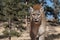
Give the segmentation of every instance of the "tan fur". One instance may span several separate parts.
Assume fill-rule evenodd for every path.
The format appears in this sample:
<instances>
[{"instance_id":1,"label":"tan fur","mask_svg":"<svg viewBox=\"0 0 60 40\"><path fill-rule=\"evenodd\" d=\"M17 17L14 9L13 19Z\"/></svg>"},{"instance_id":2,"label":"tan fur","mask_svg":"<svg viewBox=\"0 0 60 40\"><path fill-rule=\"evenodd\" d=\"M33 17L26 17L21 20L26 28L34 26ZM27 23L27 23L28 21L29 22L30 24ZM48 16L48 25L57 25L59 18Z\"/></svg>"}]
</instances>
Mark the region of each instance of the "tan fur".
<instances>
[{"instance_id":1,"label":"tan fur","mask_svg":"<svg viewBox=\"0 0 60 40\"><path fill-rule=\"evenodd\" d=\"M33 5L33 9L36 10L40 10L41 6L40 4L35 4L37 5Z\"/></svg>"},{"instance_id":2,"label":"tan fur","mask_svg":"<svg viewBox=\"0 0 60 40\"><path fill-rule=\"evenodd\" d=\"M41 5L37 4L33 6L34 12L36 10L40 11L40 15L41 15L39 19L40 19L40 22L37 22L37 25L33 20L32 22L33 19L31 15L33 14L31 12L30 18L30 22L31 26L30 33L31 40L38 40L36 39L39 32L38 32L40 28L40 25L44 24L43 25L45 29L45 23L46 25L45 19L45 15L43 10L39 10L43 7ZM43 30L44 30L44 29L43 28Z\"/></svg>"},{"instance_id":3,"label":"tan fur","mask_svg":"<svg viewBox=\"0 0 60 40\"><path fill-rule=\"evenodd\" d=\"M31 27L30 34L31 40L36 40L36 37L38 33L38 28L39 30L40 23L36 24L33 22L31 22Z\"/></svg>"}]
</instances>

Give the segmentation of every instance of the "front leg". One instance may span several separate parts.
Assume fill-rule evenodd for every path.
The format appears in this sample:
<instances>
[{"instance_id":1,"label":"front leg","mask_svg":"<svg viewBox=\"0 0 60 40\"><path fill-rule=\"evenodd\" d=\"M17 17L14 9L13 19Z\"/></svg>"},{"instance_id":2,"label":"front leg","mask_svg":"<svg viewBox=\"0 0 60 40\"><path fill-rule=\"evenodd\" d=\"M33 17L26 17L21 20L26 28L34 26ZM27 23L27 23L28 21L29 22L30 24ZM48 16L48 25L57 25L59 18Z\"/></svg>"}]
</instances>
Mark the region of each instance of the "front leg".
<instances>
[{"instance_id":1,"label":"front leg","mask_svg":"<svg viewBox=\"0 0 60 40\"><path fill-rule=\"evenodd\" d=\"M31 40L37 40L36 35L32 32L30 32L30 34Z\"/></svg>"},{"instance_id":2,"label":"front leg","mask_svg":"<svg viewBox=\"0 0 60 40\"><path fill-rule=\"evenodd\" d=\"M46 30L44 26L40 26L38 32L38 34L39 40L45 40L45 36Z\"/></svg>"},{"instance_id":3,"label":"front leg","mask_svg":"<svg viewBox=\"0 0 60 40\"><path fill-rule=\"evenodd\" d=\"M36 37L37 40L45 40L45 32L41 34L38 34Z\"/></svg>"},{"instance_id":4,"label":"front leg","mask_svg":"<svg viewBox=\"0 0 60 40\"><path fill-rule=\"evenodd\" d=\"M45 40L45 38L44 34L40 36L39 39L40 40Z\"/></svg>"}]
</instances>

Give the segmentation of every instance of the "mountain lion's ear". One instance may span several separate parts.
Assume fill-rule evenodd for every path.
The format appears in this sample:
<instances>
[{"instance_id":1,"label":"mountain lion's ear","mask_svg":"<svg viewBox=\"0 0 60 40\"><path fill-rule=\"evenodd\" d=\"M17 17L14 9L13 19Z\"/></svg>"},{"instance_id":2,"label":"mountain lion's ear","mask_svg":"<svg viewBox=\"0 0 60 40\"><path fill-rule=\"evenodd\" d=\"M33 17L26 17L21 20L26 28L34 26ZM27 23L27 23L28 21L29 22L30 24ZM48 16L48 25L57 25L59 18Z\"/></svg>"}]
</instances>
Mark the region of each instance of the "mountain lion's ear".
<instances>
[{"instance_id":1,"label":"mountain lion's ear","mask_svg":"<svg viewBox=\"0 0 60 40\"><path fill-rule=\"evenodd\" d=\"M33 8L31 6L29 9L29 13L33 12Z\"/></svg>"},{"instance_id":2,"label":"mountain lion's ear","mask_svg":"<svg viewBox=\"0 0 60 40\"><path fill-rule=\"evenodd\" d=\"M39 4L42 6L43 4L44 3Z\"/></svg>"},{"instance_id":3,"label":"mountain lion's ear","mask_svg":"<svg viewBox=\"0 0 60 40\"><path fill-rule=\"evenodd\" d=\"M42 13L44 12L44 8L42 6L40 9L41 14Z\"/></svg>"}]
</instances>

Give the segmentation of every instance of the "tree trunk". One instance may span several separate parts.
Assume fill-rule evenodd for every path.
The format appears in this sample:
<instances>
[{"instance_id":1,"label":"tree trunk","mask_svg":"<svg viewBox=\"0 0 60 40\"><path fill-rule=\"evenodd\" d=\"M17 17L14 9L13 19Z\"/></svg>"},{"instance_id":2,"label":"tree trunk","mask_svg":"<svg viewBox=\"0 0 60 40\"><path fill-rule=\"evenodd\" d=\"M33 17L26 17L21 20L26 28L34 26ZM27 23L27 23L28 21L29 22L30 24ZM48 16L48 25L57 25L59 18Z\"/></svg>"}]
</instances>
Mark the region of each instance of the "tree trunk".
<instances>
[{"instance_id":1,"label":"tree trunk","mask_svg":"<svg viewBox=\"0 0 60 40\"><path fill-rule=\"evenodd\" d=\"M8 21L9 27L9 40L11 40L11 21L10 16Z\"/></svg>"}]
</instances>

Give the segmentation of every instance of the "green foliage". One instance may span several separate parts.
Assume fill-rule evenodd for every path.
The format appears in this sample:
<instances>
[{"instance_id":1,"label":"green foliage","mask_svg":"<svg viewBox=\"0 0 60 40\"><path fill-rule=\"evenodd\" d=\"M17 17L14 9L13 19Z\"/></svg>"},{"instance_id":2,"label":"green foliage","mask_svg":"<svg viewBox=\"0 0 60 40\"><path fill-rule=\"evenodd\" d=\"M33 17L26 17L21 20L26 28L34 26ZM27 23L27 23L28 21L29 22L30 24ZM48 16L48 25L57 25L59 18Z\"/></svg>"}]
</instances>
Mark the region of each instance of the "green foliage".
<instances>
[{"instance_id":1,"label":"green foliage","mask_svg":"<svg viewBox=\"0 0 60 40\"><path fill-rule=\"evenodd\" d=\"M48 4L45 8L45 10L49 12L53 12L55 10L51 7L48 6Z\"/></svg>"},{"instance_id":2,"label":"green foliage","mask_svg":"<svg viewBox=\"0 0 60 40\"><path fill-rule=\"evenodd\" d=\"M4 30L3 33L5 36L9 36L9 35L10 34L10 36L17 36L18 38L21 34L14 30L10 30L12 31L9 33L8 30Z\"/></svg>"},{"instance_id":3,"label":"green foliage","mask_svg":"<svg viewBox=\"0 0 60 40\"><path fill-rule=\"evenodd\" d=\"M11 36L16 36L18 37L22 34L20 34L14 30L11 30Z\"/></svg>"},{"instance_id":4,"label":"green foliage","mask_svg":"<svg viewBox=\"0 0 60 40\"><path fill-rule=\"evenodd\" d=\"M20 26L20 30L22 33L24 29L25 31L26 29L26 27ZM22 30L22 29L23 29L23 30Z\"/></svg>"},{"instance_id":5,"label":"green foliage","mask_svg":"<svg viewBox=\"0 0 60 40\"><path fill-rule=\"evenodd\" d=\"M4 30L3 33L6 37L7 36L9 35L7 30Z\"/></svg>"},{"instance_id":6,"label":"green foliage","mask_svg":"<svg viewBox=\"0 0 60 40\"><path fill-rule=\"evenodd\" d=\"M17 29L21 31L19 32L24 32L22 31L26 30L26 27L22 26L22 24L18 24L20 25L16 26Z\"/></svg>"},{"instance_id":7,"label":"green foliage","mask_svg":"<svg viewBox=\"0 0 60 40\"><path fill-rule=\"evenodd\" d=\"M1 7L1 10L2 11L1 14L3 14L3 15L1 15L2 16L5 17L3 18L4 21L4 18L6 18L7 21L9 17L12 18L15 16L20 19L20 18L25 18L26 15L28 14L28 8L29 8L29 6L31 6L32 4L31 3L29 5L27 5L24 3L24 0L23 0L23 2L20 1L20 0L2 0L1 2L3 3L1 3L2 5L1 5L2 7ZM3 15L4 15L4 16ZM2 19L2 18L1 19Z\"/></svg>"},{"instance_id":8,"label":"green foliage","mask_svg":"<svg viewBox=\"0 0 60 40\"><path fill-rule=\"evenodd\" d=\"M8 24L4 24L4 27L5 29L10 27L9 26Z\"/></svg>"}]
</instances>

